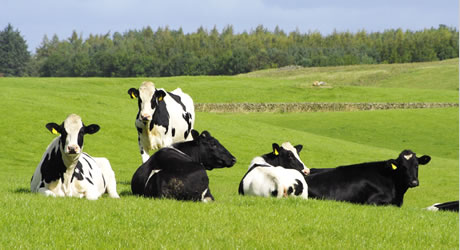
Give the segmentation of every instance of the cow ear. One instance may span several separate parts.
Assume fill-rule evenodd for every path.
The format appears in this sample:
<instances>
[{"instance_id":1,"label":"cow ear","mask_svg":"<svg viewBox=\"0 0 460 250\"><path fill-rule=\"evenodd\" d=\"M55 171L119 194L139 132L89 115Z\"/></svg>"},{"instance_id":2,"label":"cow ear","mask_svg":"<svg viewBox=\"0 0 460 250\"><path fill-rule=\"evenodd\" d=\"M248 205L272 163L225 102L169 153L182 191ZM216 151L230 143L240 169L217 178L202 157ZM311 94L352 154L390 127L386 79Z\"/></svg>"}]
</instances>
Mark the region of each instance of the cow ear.
<instances>
[{"instance_id":1,"label":"cow ear","mask_svg":"<svg viewBox=\"0 0 460 250\"><path fill-rule=\"evenodd\" d=\"M197 130L193 129L191 132L193 140L197 140L199 137L199 132Z\"/></svg>"},{"instance_id":2,"label":"cow ear","mask_svg":"<svg viewBox=\"0 0 460 250\"><path fill-rule=\"evenodd\" d=\"M431 157L427 155L423 155L422 157L418 158L418 160L419 164L424 165L430 162L431 158Z\"/></svg>"},{"instance_id":3,"label":"cow ear","mask_svg":"<svg viewBox=\"0 0 460 250\"><path fill-rule=\"evenodd\" d=\"M46 123L46 128L53 134L57 135L61 133L62 132L61 130L61 126L57 125L59 124L53 123L48 123L47 125Z\"/></svg>"},{"instance_id":4,"label":"cow ear","mask_svg":"<svg viewBox=\"0 0 460 250\"><path fill-rule=\"evenodd\" d=\"M277 143L273 143L272 145L273 153L275 156L278 156L280 151L280 148L278 144Z\"/></svg>"},{"instance_id":5,"label":"cow ear","mask_svg":"<svg viewBox=\"0 0 460 250\"><path fill-rule=\"evenodd\" d=\"M99 131L100 127L100 126L96 124L92 124L88 126L85 126L84 132L86 133L84 134L93 134Z\"/></svg>"},{"instance_id":6,"label":"cow ear","mask_svg":"<svg viewBox=\"0 0 460 250\"><path fill-rule=\"evenodd\" d=\"M300 153L303 148L303 145L300 144L295 146L294 147L299 155L299 153Z\"/></svg>"},{"instance_id":7,"label":"cow ear","mask_svg":"<svg viewBox=\"0 0 460 250\"><path fill-rule=\"evenodd\" d=\"M166 92L164 90L160 89L159 89L157 90L156 90L154 95L158 101L159 102L163 101L164 97L166 96Z\"/></svg>"},{"instance_id":8,"label":"cow ear","mask_svg":"<svg viewBox=\"0 0 460 250\"><path fill-rule=\"evenodd\" d=\"M135 99L139 97L139 93L138 89L132 88L131 87L128 91L129 96L130 94L131 99Z\"/></svg>"}]
</instances>

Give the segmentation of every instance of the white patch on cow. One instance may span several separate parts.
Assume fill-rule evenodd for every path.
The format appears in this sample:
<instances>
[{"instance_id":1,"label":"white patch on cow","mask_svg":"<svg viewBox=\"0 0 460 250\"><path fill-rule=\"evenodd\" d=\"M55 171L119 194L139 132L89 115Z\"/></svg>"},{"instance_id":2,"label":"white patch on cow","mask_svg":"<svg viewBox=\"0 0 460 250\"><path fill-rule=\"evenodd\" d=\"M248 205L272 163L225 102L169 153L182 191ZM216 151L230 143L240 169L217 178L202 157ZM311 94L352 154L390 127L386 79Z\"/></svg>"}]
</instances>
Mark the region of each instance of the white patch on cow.
<instances>
[{"instance_id":1,"label":"white patch on cow","mask_svg":"<svg viewBox=\"0 0 460 250\"><path fill-rule=\"evenodd\" d=\"M310 173L310 169L304 164L300 158L300 157L297 152L296 148L289 142L285 142L283 143L282 143L281 147L292 152L298 161L301 162L304 167L303 172L306 175Z\"/></svg>"},{"instance_id":2,"label":"white patch on cow","mask_svg":"<svg viewBox=\"0 0 460 250\"><path fill-rule=\"evenodd\" d=\"M406 160L410 160L413 156L413 154L408 154L410 155L404 155L404 157Z\"/></svg>"},{"instance_id":3,"label":"white patch on cow","mask_svg":"<svg viewBox=\"0 0 460 250\"><path fill-rule=\"evenodd\" d=\"M160 172L162 170L157 169L156 170L152 170L146 182L145 183L144 189L146 188L149 181L151 177L154 177L152 176Z\"/></svg>"},{"instance_id":4,"label":"white patch on cow","mask_svg":"<svg viewBox=\"0 0 460 250\"><path fill-rule=\"evenodd\" d=\"M439 208L437 207L435 207L441 203L436 203L431 206L426 208L426 210L433 211L439 211Z\"/></svg>"},{"instance_id":5,"label":"white patch on cow","mask_svg":"<svg viewBox=\"0 0 460 250\"><path fill-rule=\"evenodd\" d=\"M64 124L64 128L67 134L65 145L63 145L64 152L69 155L69 149L70 147L74 148L77 154L81 153L82 149L79 147L78 143L78 139L79 133L83 125L81 118L77 115L75 114L71 114L65 119Z\"/></svg>"},{"instance_id":6,"label":"white patch on cow","mask_svg":"<svg viewBox=\"0 0 460 250\"><path fill-rule=\"evenodd\" d=\"M139 88L139 97L141 100L141 108L140 112L139 117L138 119L142 120L144 116L148 121L151 121L154 111L151 106L151 101L155 92L155 88L154 83L145 81L146 82L143 82Z\"/></svg>"},{"instance_id":7,"label":"white patch on cow","mask_svg":"<svg viewBox=\"0 0 460 250\"><path fill-rule=\"evenodd\" d=\"M205 199L206 191L207 193L208 189L207 187L203 192L201 196L201 200L206 203L206 202L210 202L209 201L208 199Z\"/></svg>"},{"instance_id":8,"label":"white patch on cow","mask_svg":"<svg viewBox=\"0 0 460 250\"><path fill-rule=\"evenodd\" d=\"M255 157L252 161L249 169L254 168L249 171L243 180L243 191L245 195L267 197L271 197L276 190L276 197L281 198L286 197L289 187L294 187L298 180L303 184L303 191L299 196L304 199L308 199L308 187L305 179L299 171L292 169L287 169L280 166L275 167L264 161L262 157ZM258 167L253 168L254 164L263 165ZM290 195L294 196L294 192Z\"/></svg>"}]
</instances>

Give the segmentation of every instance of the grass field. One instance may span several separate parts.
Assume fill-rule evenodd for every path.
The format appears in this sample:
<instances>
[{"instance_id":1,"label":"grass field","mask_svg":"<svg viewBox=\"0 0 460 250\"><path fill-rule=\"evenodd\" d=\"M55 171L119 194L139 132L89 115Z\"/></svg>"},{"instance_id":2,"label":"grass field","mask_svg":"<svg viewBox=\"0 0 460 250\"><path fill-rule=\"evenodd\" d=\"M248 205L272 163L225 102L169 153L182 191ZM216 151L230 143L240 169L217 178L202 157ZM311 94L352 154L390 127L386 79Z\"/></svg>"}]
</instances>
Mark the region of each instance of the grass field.
<instances>
[{"instance_id":1,"label":"grass field","mask_svg":"<svg viewBox=\"0 0 460 250\"><path fill-rule=\"evenodd\" d=\"M200 112L196 114L196 130L208 129L239 160L233 168L209 171L210 187L217 202L207 204L138 198L130 194L130 179L140 162L134 125L137 106L126 93L130 87L138 87L144 78L0 78L1 113L0 128L1 139L0 156L0 224L0 249L19 248L202 248L225 249L246 248L321 249L328 248L361 249L377 248L392 249L424 249L428 248L459 249L459 218L457 213L424 211L423 208L437 202L457 200L459 195L459 108L346 112L222 114ZM269 70L231 77L181 77L148 79L169 90L179 87L192 96L197 103L232 102L458 102L458 59L440 62L396 65L375 65L284 70ZM310 167L331 167L339 165L394 158L404 149L413 149L418 155L429 154L433 161L419 169L420 186L407 191L402 208L365 206L330 201L242 197L237 194L238 185L252 157L270 152L272 143L285 141L305 145L300 157ZM68 198L49 198L28 192L30 179L46 147L54 136L43 127L48 122L61 122L70 113L80 114L86 124L97 123L102 127L99 133L85 137L85 151L94 156L105 156L109 159L116 174L120 201L104 197L96 201ZM314 80L322 80L334 87L328 89L316 89L309 87Z\"/></svg>"}]
</instances>

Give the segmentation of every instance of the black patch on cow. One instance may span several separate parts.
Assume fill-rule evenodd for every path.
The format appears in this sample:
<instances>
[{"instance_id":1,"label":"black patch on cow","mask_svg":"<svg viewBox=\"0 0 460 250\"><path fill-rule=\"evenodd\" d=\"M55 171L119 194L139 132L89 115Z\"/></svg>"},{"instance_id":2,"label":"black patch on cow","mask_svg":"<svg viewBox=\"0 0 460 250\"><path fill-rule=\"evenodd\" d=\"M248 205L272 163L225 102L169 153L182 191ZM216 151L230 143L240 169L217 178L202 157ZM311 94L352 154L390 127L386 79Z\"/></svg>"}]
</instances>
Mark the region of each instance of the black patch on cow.
<instances>
[{"instance_id":1,"label":"black patch on cow","mask_svg":"<svg viewBox=\"0 0 460 250\"><path fill-rule=\"evenodd\" d=\"M171 97L179 104L182 106L184 112L186 111L186 107L185 106L181 100L181 97L177 95L173 94L170 92L167 93L171 96L169 97Z\"/></svg>"},{"instance_id":2,"label":"black patch on cow","mask_svg":"<svg viewBox=\"0 0 460 250\"><path fill-rule=\"evenodd\" d=\"M295 191L294 195L296 196L300 195L303 191L304 188L302 182L300 180L296 179L296 182L298 183L294 184L294 187Z\"/></svg>"},{"instance_id":3,"label":"black patch on cow","mask_svg":"<svg viewBox=\"0 0 460 250\"><path fill-rule=\"evenodd\" d=\"M287 195L289 195L293 193L294 191L293 187L289 187L287 191Z\"/></svg>"},{"instance_id":4,"label":"black patch on cow","mask_svg":"<svg viewBox=\"0 0 460 250\"><path fill-rule=\"evenodd\" d=\"M92 170L93 169L91 164L90 163L86 158L83 158L87 163L90 169ZM89 157L89 154L88 156L85 152L84 154Z\"/></svg>"},{"instance_id":5,"label":"black patch on cow","mask_svg":"<svg viewBox=\"0 0 460 250\"><path fill-rule=\"evenodd\" d=\"M55 146L58 148L51 148L49 152L46 154L41 166L40 165L40 169L42 176L42 182L43 180L47 183L61 179L62 182L64 178L63 175L66 171L66 167L63 162L62 157L61 150L59 149L60 145L59 144Z\"/></svg>"},{"instance_id":6,"label":"black patch on cow","mask_svg":"<svg viewBox=\"0 0 460 250\"><path fill-rule=\"evenodd\" d=\"M77 180L81 181L85 178L83 176L84 174L82 165L80 161L78 161L71 179L71 182L73 182L74 177L78 179Z\"/></svg>"},{"instance_id":7,"label":"black patch on cow","mask_svg":"<svg viewBox=\"0 0 460 250\"><path fill-rule=\"evenodd\" d=\"M184 138L186 139L190 133L192 128L192 117L190 113L188 112L184 114L183 113L183 117L186 122L188 126L187 130L184 133Z\"/></svg>"},{"instance_id":8,"label":"black patch on cow","mask_svg":"<svg viewBox=\"0 0 460 250\"><path fill-rule=\"evenodd\" d=\"M169 120L170 118L169 113L166 106L166 102L164 101L159 101L156 107L155 111L153 115L152 121L150 124L150 128L148 129L152 130L154 125L161 126L163 126L166 130L165 129L165 134L167 134L169 127Z\"/></svg>"},{"instance_id":9,"label":"black patch on cow","mask_svg":"<svg viewBox=\"0 0 460 250\"><path fill-rule=\"evenodd\" d=\"M46 187L45 186L45 184L42 180L39 187L42 188Z\"/></svg>"},{"instance_id":10,"label":"black patch on cow","mask_svg":"<svg viewBox=\"0 0 460 250\"><path fill-rule=\"evenodd\" d=\"M142 134L143 130L142 128L136 127L137 130L139 134Z\"/></svg>"},{"instance_id":11,"label":"black patch on cow","mask_svg":"<svg viewBox=\"0 0 460 250\"><path fill-rule=\"evenodd\" d=\"M103 181L104 189L106 189L106 182L103 174L102 177Z\"/></svg>"},{"instance_id":12,"label":"black patch on cow","mask_svg":"<svg viewBox=\"0 0 460 250\"><path fill-rule=\"evenodd\" d=\"M176 136L175 135L175 128L172 128L172 137Z\"/></svg>"},{"instance_id":13,"label":"black patch on cow","mask_svg":"<svg viewBox=\"0 0 460 250\"><path fill-rule=\"evenodd\" d=\"M95 185L94 184L91 180L90 178L86 177L86 179L91 185Z\"/></svg>"},{"instance_id":14,"label":"black patch on cow","mask_svg":"<svg viewBox=\"0 0 460 250\"><path fill-rule=\"evenodd\" d=\"M275 190L271 192L271 194L273 197L277 197L278 195L278 190Z\"/></svg>"}]
</instances>

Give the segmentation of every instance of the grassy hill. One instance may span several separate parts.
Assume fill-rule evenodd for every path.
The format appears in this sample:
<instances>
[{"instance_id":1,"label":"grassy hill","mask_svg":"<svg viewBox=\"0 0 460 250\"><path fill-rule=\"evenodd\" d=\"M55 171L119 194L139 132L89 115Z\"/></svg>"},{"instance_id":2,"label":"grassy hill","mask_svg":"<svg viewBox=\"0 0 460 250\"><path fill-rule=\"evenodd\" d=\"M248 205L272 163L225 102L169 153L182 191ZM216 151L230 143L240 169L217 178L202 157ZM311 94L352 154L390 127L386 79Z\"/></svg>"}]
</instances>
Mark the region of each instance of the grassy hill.
<instances>
[{"instance_id":1,"label":"grassy hill","mask_svg":"<svg viewBox=\"0 0 460 250\"><path fill-rule=\"evenodd\" d=\"M443 212L435 213L422 210L433 203L459 199L458 128L459 124L458 108L345 112L224 114L197 112L195 127L199 130L208 130L237 157L238 163L232 168L209 171L211 191L217 200L214 204L207 204L138 198L130 195L130 179L140 162L134 120L138 106L126 93L130 87L138 87L143 80L151 80L168 90L180 87L198 103L229 102L458 102L458 59L431 63L392 65L375 65L263 71L232 77L183 77L146 79L132 78L0 78L0 112L4 115L0 122L1 145L0 150L0 189L4 195L0 198L0 248L242 248L448 248L459 248L458 213ZM418 155L429 154L433 161L419 169L420 186L407 191L403 208L363 206L331 201L287 199L281 200L238 196L237 191L238 185L252 158L270 151L272 143L286 141L304 145L301 157L308 167L326 167L394 158L404 149L413 149ZM47 122L61 122L70 113L80 114L86 124L98 123L102 130L96 134L85 137L85 151L94 156L104 156L109 159L116 174L118 191L123 198L115 200L106 197L94 202L71 198L55 199L29 193L30 179L46 147L54 137L44 127ZM309 87L314 80L326 81L333 88L319 89Z\"/></svg>"}]
</instances>

